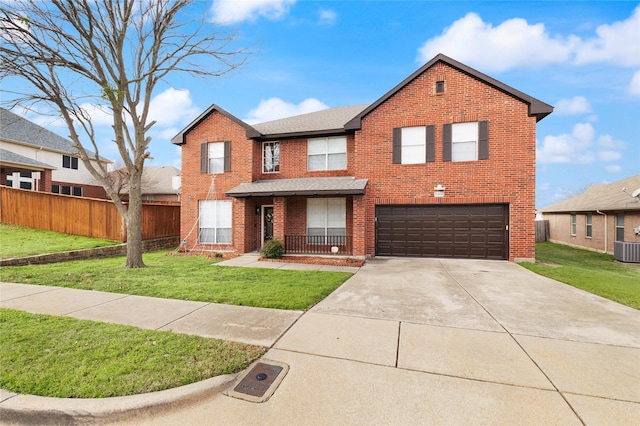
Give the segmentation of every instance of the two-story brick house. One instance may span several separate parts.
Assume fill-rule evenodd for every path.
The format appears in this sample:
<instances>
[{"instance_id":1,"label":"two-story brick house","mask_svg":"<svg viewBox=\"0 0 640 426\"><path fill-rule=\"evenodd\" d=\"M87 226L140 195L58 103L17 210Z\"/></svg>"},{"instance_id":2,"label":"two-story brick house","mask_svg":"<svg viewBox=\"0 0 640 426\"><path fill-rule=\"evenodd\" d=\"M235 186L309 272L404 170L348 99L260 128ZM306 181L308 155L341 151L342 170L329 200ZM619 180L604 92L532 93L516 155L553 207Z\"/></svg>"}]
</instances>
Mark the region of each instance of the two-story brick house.
<instances>
[{"instance_id":1,"label":"two-story brick house","mask_svg":"<svg viewBox=\"0 0 640 426\"><path fill-rule=\"evenodd\" d=\"M333 248L357 256L408 256L507 259L534 259L535 177L535 124L554 110L551 106L443 55L438 55L372 104L335 108L250 126L214 104L171 140L182 147L182 236L187 249L230 250L241 253L257 250L271 237L284 241L287 252L317 252Z\"/></svg>"}]
</instances>

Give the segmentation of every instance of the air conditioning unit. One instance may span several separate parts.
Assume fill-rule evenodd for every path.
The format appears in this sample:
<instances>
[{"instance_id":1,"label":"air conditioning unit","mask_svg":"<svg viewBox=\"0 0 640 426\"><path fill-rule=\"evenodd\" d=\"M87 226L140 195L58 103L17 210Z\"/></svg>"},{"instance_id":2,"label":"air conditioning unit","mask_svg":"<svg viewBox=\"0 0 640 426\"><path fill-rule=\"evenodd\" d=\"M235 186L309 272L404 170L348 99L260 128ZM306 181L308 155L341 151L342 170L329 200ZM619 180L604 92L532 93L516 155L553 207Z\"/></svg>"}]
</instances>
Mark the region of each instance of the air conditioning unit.
<instances>
[{"instance_id":1,"label":"air conditioning unit","mask_svg":"<svg viewBox=\"0 0 640 426\"><path fill-rule=\"evenodd\" d=\"M614 241L614 256L615 260L623 262L632 263L640 263L640 242L628 242Z\"/></svg>"}]
</instances>

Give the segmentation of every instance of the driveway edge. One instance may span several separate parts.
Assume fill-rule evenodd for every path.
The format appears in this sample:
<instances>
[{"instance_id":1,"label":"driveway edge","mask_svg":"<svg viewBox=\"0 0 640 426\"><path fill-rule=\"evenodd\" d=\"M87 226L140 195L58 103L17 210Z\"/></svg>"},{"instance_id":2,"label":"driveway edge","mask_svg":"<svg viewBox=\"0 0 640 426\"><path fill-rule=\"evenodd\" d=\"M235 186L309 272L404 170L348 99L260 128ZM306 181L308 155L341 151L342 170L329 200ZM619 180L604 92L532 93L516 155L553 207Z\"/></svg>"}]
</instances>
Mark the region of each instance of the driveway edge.
<instances>
[{"instance_id":1,"label":"driveway edge","mask_svg":"<svg viewBox=\"0 0 640 426\"><path fill-rule=\"evenodd\" d=\"M159 412L174 409L181 406L196 402L201 399L220 392L236 379L239 373L219 376L199 382L179 387L156 392L136 395L106 398L86 398L79 399L46 397L11 393L5 390L0 390L0 418L4 424L37 425L41 424L60 425L76 425L109 423L146 415L151 411Z\"/></svg>"}]
</instances>

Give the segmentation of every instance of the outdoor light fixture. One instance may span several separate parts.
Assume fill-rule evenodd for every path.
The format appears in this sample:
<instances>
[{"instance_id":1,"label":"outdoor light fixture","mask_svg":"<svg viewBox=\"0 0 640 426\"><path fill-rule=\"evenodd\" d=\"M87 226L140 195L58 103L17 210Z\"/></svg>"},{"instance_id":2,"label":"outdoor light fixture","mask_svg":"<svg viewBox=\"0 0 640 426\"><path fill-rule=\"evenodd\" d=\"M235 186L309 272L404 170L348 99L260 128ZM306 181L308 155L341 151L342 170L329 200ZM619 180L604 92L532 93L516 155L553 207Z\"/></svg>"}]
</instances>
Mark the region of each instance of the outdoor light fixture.
<instances>
[{"instance_id":1,"label":"outdoor light fixture","mask_svg":"<svg viewBox=\"0 0 640 426\"><path fill-rule=\"evenodd\" d=\"M334 254L334 255L338 253L339 249L339 247L337 246L332 246L331 249L332 254Z\"/></svg>"},{"instance_id":2,"label":"outdoor light fixture","mask_svg":"<svg viewBox=\"0 0 640 426\"><path fill-rule=\"evenodd\" d=\"M261 211L261 207L259 206L257 206L256 209L256 215L260 215Z\"/></svg>"},{"instance_id":3,"label":"outdoor light fixture","mask_svg":"<svg viewBox=\"0 0 640 426\"><path fill-rule=\"evenodd\" d=\"M446 189L442 184L438 184L438 185L434 187L434 197L438 197L439 198L444 197L445 189Z\"/></svg>"}]
</instances>

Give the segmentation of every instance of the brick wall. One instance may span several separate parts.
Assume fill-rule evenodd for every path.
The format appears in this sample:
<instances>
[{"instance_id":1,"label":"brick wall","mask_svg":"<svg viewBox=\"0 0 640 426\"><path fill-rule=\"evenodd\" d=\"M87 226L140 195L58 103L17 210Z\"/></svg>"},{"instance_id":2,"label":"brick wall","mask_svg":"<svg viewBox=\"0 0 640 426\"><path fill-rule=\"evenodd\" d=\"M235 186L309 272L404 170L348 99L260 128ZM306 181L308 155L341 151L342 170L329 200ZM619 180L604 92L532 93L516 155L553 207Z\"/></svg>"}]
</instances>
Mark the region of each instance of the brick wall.
<instances>
[{"instance_id":1,"label":"brick wall","mask_svg":"<svg viewBox=\"0 0 640 426\"><path fill-rule=\"evenodd\" d=\"M233 198L225 197L225 192L243 182L251 182L255 142L246 139L246 129L218 111L214 111L186 135L186 144L182 145L181 230L181 240L187 239L187 249L235 250L243 252L251 250L249 241L254 241L260 216L255 214L255 206L240 208L243 200L235 200L233 204L233 237L236 247L229 245L201 245L197 243L198 228L199 200L218 199L234 200ZM200 155L201 143L231 141L231 173L209 174L200 172Z\"/></svg>"},{"instance_id":2,"label":"brick wall","mask_svg":"<svg viewBox=\"0 0 640 426\"><path fill-rule=\"evenodd\" d=\"M364 200L366 205L363 225L366 231L365 252L372 255L375 249L374 208L375 204L486 203L505 203L510 205L509 259L534 259L535 241L535 117L528 117L528 105L512 97L442 63L437 63L411 82L362 120L362 127L355 135L355 178L368 178L369 182ZM465 162L442 162L442 124L489 120L489 159ZM394 127L405 127L435 124L436 155L435 162L419 164L392 164L392 132ZM439 183L446 187L445 198L434 198L433 189ZM435 94L436 81L445 81L445 93Z\"/></svg>"},{"instance_id":3,"label":"brick wall","mask_svg":"<svg viewBox=\"0 0 640 426\"><path fill-rule=\"evenodd\" d=\"M549 220L550 228L550 241L563 244L599 251L605 251L605 238L606 240L606 252L612 254L614 249L614 242L616 238L616 212L605 212L606 216L592 212L592 237L586 237L586 212L576 213L576 235L571 235L571 213L544 213L544 219ZM638 212L625 212L624 223L624 240L628 242L640 242L640 236L635 235L634 228L640 226L640 211Z\"/></svg>"},{"instance_id":4,"label":"brick wall","mask_svg":"<svg viewBox=\"0 0 640 426\"><path fill-rule=\"evenodd\" d=\"M306 138L280 141L280 173L262 173L262 143L246 139L245 128L215 110L186 135L186 144L182 146L182 210L181 239L187 239L187 249L202 248L197 243L198 199L224 199L224 193L240 183L266 179L338 176L352 176L369 179L365 195L350 197L347 204L348 233L353 235L354 255L375 255L375 204L425 204L438 203L461 204L492 203L509 205L509 259L533 259L535 247L535 145L536 118L528 116L528 105L478 80L443 63L437 63L408 84L363 119L361 129L347 137L347 170L308 172L306 157ZM258 248L261 232L261 216L255 213L256 207L263 204L274 204L276 233L291 232L306 233L306 199L291 197L284 199L235 199L233 205L233 246L203 247L214 250L226 249L244 252ZM489 120L489 159L463 162L442 162L442 128L443 124ZM436 140L436 162L406 165L392 164L392 128L434 124ZM231 155L232 173L213 175L200 173L200 143L232 140ZM434 198L433 189L438 183L446 187L445 198ZM435 93L436 81L445 81L445 93Z\"/></svg>"}]
</instances>

